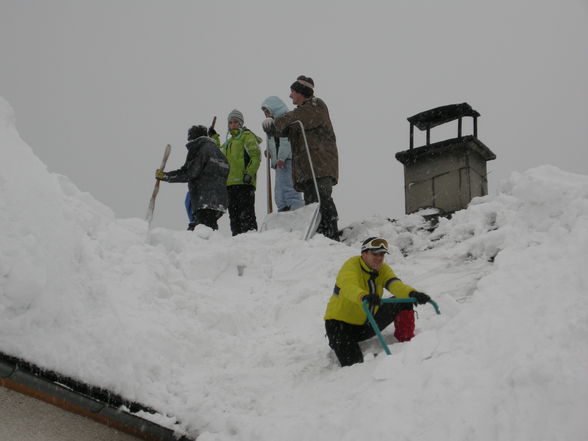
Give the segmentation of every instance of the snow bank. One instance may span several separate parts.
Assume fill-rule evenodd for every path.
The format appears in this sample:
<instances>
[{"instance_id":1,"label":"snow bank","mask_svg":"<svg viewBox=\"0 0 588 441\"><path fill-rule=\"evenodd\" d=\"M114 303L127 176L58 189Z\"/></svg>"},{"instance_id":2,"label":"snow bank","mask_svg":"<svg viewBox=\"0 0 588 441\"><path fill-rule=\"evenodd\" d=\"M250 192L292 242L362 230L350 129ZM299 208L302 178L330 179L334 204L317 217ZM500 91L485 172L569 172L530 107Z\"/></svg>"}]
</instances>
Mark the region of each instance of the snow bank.
<instances>
[{"instance_id":1,"label":"snow bank","mask_svg":"<svg viewBox=\"0 0 588 441\"><path fill-rule=\"evenodd\" d=\"M305 243L296 236L276 230L228 238L203 226L193 232L156 229L148 235L146 223L138 219L115 220L112 211L75 187L67 178L50 173L18 135L9 103L0 98L0 162L7 165L0 170L0 350L143 403L173 417L160 419L184 433L200 435L199 440L354 440L358 439L463 440L580 440L588 431L584 412L588 404L588 318L586 257L588 246L588 176L570 174L548 165L512 175L496 196L475 199L468 209L440 222L434 231L421 215L406 216L394 222L377 216L347 227L343 244L317 236ZM395 244L388 261L406 282L434 296L443 314L437 317L431 307L418 307L417 337L410 343L396 343L388 329L384 333L394 355L386 357L375 341L364 343L365 364L340 369L326 344L322 316L339 267L346 258L357 253L361 239L377 233Z\"/></svg>"}]
</instances>

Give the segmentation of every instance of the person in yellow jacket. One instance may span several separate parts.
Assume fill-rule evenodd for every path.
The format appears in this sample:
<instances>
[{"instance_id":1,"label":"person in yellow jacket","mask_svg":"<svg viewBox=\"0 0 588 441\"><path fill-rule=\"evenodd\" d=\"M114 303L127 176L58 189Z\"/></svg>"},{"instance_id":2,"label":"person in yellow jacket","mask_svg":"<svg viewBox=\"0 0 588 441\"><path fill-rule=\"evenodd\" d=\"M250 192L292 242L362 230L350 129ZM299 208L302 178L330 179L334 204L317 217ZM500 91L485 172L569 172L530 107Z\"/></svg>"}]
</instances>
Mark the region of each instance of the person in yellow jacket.
<instances>
[{"instance_id":1,"label":"person in yellow jacket","mask_svg":"<svg viewBox=\"0 0 588 441\"><path fill-rule=\"evenodd\" d=\"M324 317L329 346L333 349L342 367L363 362L363 355L359 343L376 335L368 322L362 303L365 299L379 328L383 329L394 321L395 325L395 337L400 341L410 341L414 335L414 318L413 303L380 303L385 288L399 298L413 297L418 304L424 304L431 300L429 296L402 282L396 275L390 266L384 263L384 257L388 252L388 244L386 240L376 237L371 237L362 242L361 255L352 257L345 262L339 271L333 293L328 303Z\"/></svg>"},{"instance_id":2,"label":"person in yellow jacket","mask_svg":"<svg viewBox=\"0 0 588 441\"><path fill-rule=\"evenodd\" d=\"M255 207L256 175L261 162L259 143L263 140L244 126L244 116L239 110L235 109L229 113L227 119L229 132L226 140L221 146L219 136L213 128L209 128L208 133L215 141L229 162L229 174L226 181L228 196L228 208L231 230L233 236L253 230L257 230Z\"/></svg>"}]
</instances>

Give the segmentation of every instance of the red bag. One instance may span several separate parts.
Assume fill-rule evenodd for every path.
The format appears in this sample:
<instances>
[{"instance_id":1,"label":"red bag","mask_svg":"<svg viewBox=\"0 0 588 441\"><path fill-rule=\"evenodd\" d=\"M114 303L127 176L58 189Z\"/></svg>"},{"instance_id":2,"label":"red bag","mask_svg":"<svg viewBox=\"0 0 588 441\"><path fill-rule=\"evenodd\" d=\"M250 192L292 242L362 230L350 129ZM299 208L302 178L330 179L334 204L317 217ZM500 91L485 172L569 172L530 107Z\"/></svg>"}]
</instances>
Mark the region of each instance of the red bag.
<instances>
[{"instance_id":1,"label":"red bag","mask_svg":"<svg viewBox=\"0 0 588 441\"><path fill-rule=\"evenodd\" d=\"M394 320L395 330L394 335L396 339L400 342L410 341L415 335L414 331L415 329L415 314L413 310L402 310L395 316Z\"/></svg>"}]
</instances>

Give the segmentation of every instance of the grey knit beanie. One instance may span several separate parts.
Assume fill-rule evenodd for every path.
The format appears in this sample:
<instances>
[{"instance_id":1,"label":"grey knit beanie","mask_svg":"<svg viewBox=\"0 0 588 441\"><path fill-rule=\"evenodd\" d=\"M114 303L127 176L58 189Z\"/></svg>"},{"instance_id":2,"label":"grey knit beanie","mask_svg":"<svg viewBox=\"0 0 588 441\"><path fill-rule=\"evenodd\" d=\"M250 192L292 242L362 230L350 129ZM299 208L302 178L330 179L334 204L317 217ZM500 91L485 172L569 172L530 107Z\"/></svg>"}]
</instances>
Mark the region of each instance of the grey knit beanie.
<instances>
[{"instance_id":1,"label":"grey knit beanie","mask_svg":"<svg viewBox=\"0 0 588 441\"><path fill-rule=\"evenodd\" d=\"M245 126L244 125L244 118L243 113L236 109L233 109L229 114L227 120L228 122L232 120L238 121L239 122L241 127Z\"/></svg>"}]
</instances>

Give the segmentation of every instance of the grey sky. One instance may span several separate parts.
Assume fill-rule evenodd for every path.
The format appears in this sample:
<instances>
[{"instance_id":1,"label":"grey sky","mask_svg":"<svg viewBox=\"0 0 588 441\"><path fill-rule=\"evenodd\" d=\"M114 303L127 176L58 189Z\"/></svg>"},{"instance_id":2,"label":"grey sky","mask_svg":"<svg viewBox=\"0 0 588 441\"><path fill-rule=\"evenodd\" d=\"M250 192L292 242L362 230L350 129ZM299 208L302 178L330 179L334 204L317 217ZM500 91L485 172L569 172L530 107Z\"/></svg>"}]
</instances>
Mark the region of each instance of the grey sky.
<instances>
[{"instance_id":1,"label":"grey sky","mask_svg":"<svg viewBox=\"0 0 588 441\"><path fill-rule=\"evenodd\" d=\"M226 1L52 0L0 0L0 93L14 105L19 132L50 170L67 175L81 188L113 208L118 217L143 217L154 182L153 177L167 142L174 148L167 169L179 168L185 158L185 138L188 127L196 123L209 124L215 114L218 118L217 127L224 138L228 111L236 107L245 113L246 125L262 137L260 102L269 95L279 95L290 107L289 86L300 73L315 79L315 93L328 103L340 151L340 183L333 192L343 226L379 213L394 218L404 213L403 169L393 154L408 147L408 116L437 106L466 101L481 113L478 137L498 155L489 165L490 194L513 170L520 171L542 164L553 164L567 171L588 174L588 0L536 1L388 1L336 2ZM183 208L184 184L162 184L153 225L184 229L187 221ZM260 221L265 213L265 170L258 175L257 214ZM455 125L432 130L433 142L456 135ZM417 132L416 145L424 144L424 134ZM471 133L471 122L465 122L465 133Z\"/></svg>"}]
</instances>

